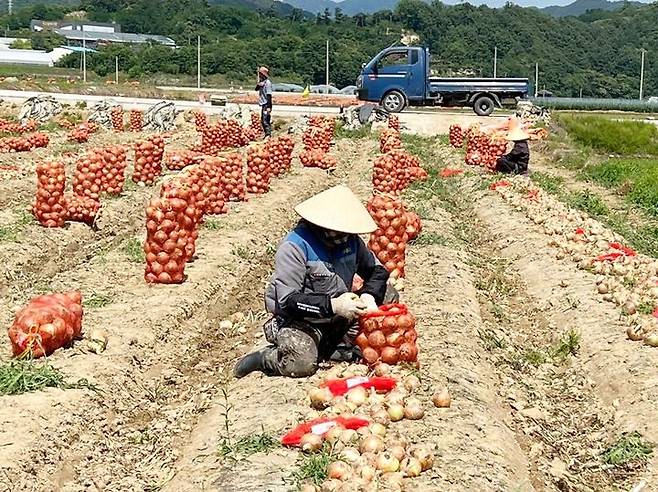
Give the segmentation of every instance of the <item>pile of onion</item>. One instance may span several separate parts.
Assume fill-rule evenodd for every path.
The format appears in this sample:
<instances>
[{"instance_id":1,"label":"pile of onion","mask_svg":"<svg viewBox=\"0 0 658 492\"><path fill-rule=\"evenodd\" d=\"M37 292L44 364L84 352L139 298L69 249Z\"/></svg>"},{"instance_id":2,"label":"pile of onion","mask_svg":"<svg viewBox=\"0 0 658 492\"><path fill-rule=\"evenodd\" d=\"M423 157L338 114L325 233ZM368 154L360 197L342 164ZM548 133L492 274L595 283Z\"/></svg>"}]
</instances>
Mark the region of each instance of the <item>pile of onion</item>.
<instances>
[{"instance_id":1,"label":"pile of onion","mask_svg":"<svg viewBox=\"0 0 658 492\"><path fill-rule=\"evenodd\" d=\"M373 174L372 179L373 189L378 192L396 194L403 190L405 186L404 181L400 181L400 171L397 160L389 152L376 157L373 163Z\"/></svg>"},{"instance_id":2,"label":"pile of onion","mask_svg":"<svg viewBox=\"0 0 658 492\"><path fill-rule=\"evenodd\" d=\"M222 151L231 148L240 147L243 143L243 138L242 129L236 120L221 120L212 125L208 125L201 129L201 149L204 154L216 156Z\"/></svg>"},{"instance_id":3,"label":"pile of onion","mask_svg":"<svg viewBox=\"0 0 658 492\"><path fill-rule=\"evenodd\" d=\"M125 173L127 165L127 155L126 148L121 145L110 145L97 150L101 154L103 161L103 173L101 181L101 191L113 195L119 195L122 193L125 181Z\"/></svg>"},{"instance_id":4,"label":"pile of onion","mask_svg":"<svg viewBox=\"0 0 658 492\"><path fill-rule=\"evenodd\" d=\"M39 125L38 121L31 119L24 123L20 123L6 119L0 118L0 133L8 133L19 134L32 132L36 131Z\"/></svg>"},{"instance_id":5,"label":"pile of onion","mask_svg":"<svg viewBox=\"0 0 658 492\"><path fill-rule=\"evenodd\" d=\"M398 115L390 114L388 120L388 127L399 132L400 130L400 120Z\"/></svg>"},{"instance_id":6,"label":"pile of onion","mask_svg":"<svg viewBox=\"0 0 658 492\"><path fill-rule=\"evenodd\" d=\"M227 213L228 209L223 192L223 182L226 181L225 172L225 163L223 159L214 157L206 157L199 165L192 168L185 181L194 196L195 206L200 210L203 215L214 215Z\"/></svg>"},{"instance_id":7,"label":"pile of onion","mask_svg":"<svg viewBox=\"0 0 658 492\"><path fill-rule=\"evenodd\" d=\"M21 137L5 137L0 139L0 153L5 153L26 152L32 150L32 146L30 142L27 138Z\"/></svg>"},{"instance_id":8,"label":"pile of onion","mask_svg":"<svg viewBox=\"0 0 658 492\"><path fill-rule=\"evenodd\" d=\"M329 151L332 139L332 133L328 128L315 126L309 126L303 133L302 140L306 150L320 150L327 153Z\"/></svg>"},{"instance_id":9,"label":"pile of onion","mask_svg":"<svg viewBox=\"0 0 658 492\"><path fill-rule=\"evenodd\" d=\"M368 210L378 226L377 230L371 234L368 246L394 278L404 278L405 255L406 247L409 240L406 230L407 220L406 212L401 201L389 195L374 195L367 204Z\"/></svg>"},{"instance_id":10,"label":"pile of onion","mask_svg":"<svg viewBox=\"0 0 658 492\"><path fill-rule=\"evenodd\" d=\"M92 226L95 221L100 208L100 202L88 197L76 195L69 195L66 197L67 213L67 220L76 222L80 222Z\"/></svg>"},{"instance_id":11,"label":"pile of onion","mask_svg":"<svg viewBox=\"0 0 658 492\"><path fill-rule=\"evenodd\" d=\"M246 180L247 190L249 193L260 194L268 192L269 190L271 174L271 148L266 145L259 145L248 148L247 152L247 176Z\"/></svg>"},{"instance_id":12,"label":"pile of onion","mask_svg":"<svg viewBox=\"0 0 658 492\"><path fill-rule=\"evenodd\" d=\"M184 214L188 204L183 200L177 199L159 198L151 200L146 209L146 218L147 236L144 248L146 259L145 280L149 283L174 284L183 282L185 265L187 258L186 248L188 244L186 232L182 230L179 220Z\"/></svg>"},{"instance_id":13,"label":"pile of onion","mask_svg":"<svg viewBox=\"0 0 658 492\"><path fill-rule=\"evenodd\" d=\"M259 135L259 132L250 127L243 127L242 130L242 146L245 146L254 141L258 139Z\"/></svg>"},{"instance_id":14,"label":"pile of onion","mask_svg":"<svg viewBox=\"0 0 658 492\"><path fill-rule=\"evenodd\" d=\"M417 213L410 211L405 212L406 220L406 230L408 237L409 241L416 239L422 230L421 220Z\"/></svg>"},{"instance_id":15,"label":"pile of onion","mask_svg":"<svg viewBox=\"0 0 658 492\"><path fill-rule=\"evenodd\" d=\"M86 197L99 202L100 195L104 190L104 183L105 161L103 154L100 149L91 149L88 153L79 159L76 165L76 169L73 181L73 191L75 195Z\"/></svg>"},{"instance_id":16,"label":"pile of onion","mask_svg":"<svg viewBox=\"0 0 658 492\"><path fill-rule=\"evenodd\" d=\"M164 152L164 139L160 136L151 136L146 140L138 142L134 145L134 151L135 155L134 162L134 172L131 180L137 183L143 183L146 185L150 185L154 184L155 180L162 173L162 160Z\"/></svg>"},{"instance_id":17,"label":"pile of onion","mask_svg":"<svg viewBox=\"0 0 658 492\"><path fill-rule=\"evenodd\" d=\"M201 157L200 153L189 149L180 149L167 152L163 162L168 170L181 170L188 166L195 164Z\"/></svg>"},{"instance_id":18,"label":"pile of onion","mask_svg":"<svg viewBox=\"0 0 658 492\"><path fill-rule=\"evenodd\" d=\"M112 127L114 131L120 132L124 130L124 114L122 106L114 106L110 111L110 116Z\"/></svg>"},{"instance_id":19,"label":"pile of onion","mask_svg":"<svg viewBox=\"0 0 658 492\"><path fill-rule=\"evenodd\" d=\"M255 132L256 132L257 137L261 135L263 130L262 129L261 116L257 113L251 113L251 123L250 128Z\"/></svg>"},{"instance_id":20,"label":"pile of onion","mask_svg":"<svg viewBox=\"0 0 658 492\"><path fill-rule=\"evenodd\" d=\"M290 170L292 162L292 155L294 148L294 139L288 135L284 135L278 137L270 138L266 143L266 147L269 154L271 167L271 172L273 176L278 176L287 172Z\"/></svg>"},{"instance_id":21,"label":"pile of onion","mask_svg":"<svg viewBox=\"0 0 658 492\"><path fill-rule=\"evenodd\" d=\"M44 148L48 146L50 140L48 135L42 132L37 132L28 136L27 138L31 148Z\"/></svg>"},{"instance_id":22,"label":"pile of onion","mask_svg":"<svg viewBox=\"0 0 658 492\"><path fill-rule=\"evenodd\" d=\"M60 162L44 162L38 164L36 168L37 180L37 186L35 199L32 205L32 212L37 221L42 225L46 227L62 227L66 221L67 215L66 201L64 196L65 184L65 171L64 164Z\"/></svg>"},{"instance_id":23,"label":"pile of onion","mask_svg":"<svg viewBox=\"0 0 658 492\"><path fill-rule=\"evenodd\" d=\"M298 155L302 166L307 167L317 167L325 170L336 168L337 162L335 158L329 154L320 149L314 149L310 150L305 150Z\"/></svg>"},{"instance_id":24,"label":"pile of onion","mask_svg":"<svg viewBox=\"0 0 658 492\"><path fill-rule=\"evenodd\" d=\"M243 156L239 153L231 153L221 159L224 169L224 177L222 181L223 186L222 191L225 201L246 201L245 170Z\"/></svg>"},{"instance_id":25,"label":"pile of onion","mask_svg":"<svg viewBox=\"0 0 658 492\"><path fill-rule=\"evenodd\" d=\"M452 147L459 148L463 147L464 137L464 130L460 125L456 124L452 124L449 128L449 142Z\"/></svg>"},{"instance_id":26,"label":"pile of onion","mask_svg":"<svg viewBox=\"0 0 658 492\"><path fill-rule=\"evenodd\" d=\"M360 331L355 343L361 348L365 362L372 366L379 362L394 366L399 362L406 362L413 363L417 362L418 348L416 343L417 335L414 316L405 309L399 309L399 314L395 314L394 310L381 316L366 316L361 318L359 322Z\"/></svg>"},{"instance_id":27,"label":"pile of onion","mask_svg":"<svg viewBox=\"0 0 658 492\"><path fill-rule=\"evenodd\" d=\"M196 196L189 185L185 181L177 180L168 181L164 183L161 190L161 198L169 199L174 206L178 206L177 200L183 201L186 205L185 209L178 213L176 220L179 226L179 239L184 238L186 242L185 251L186 262L192 262L194 257L198 235L198 227L202 217L202 211L197 207Z\"/></svg>"},{"instance_id":28,"label":"pile of onion","mask_svg":"<svg viewBox=\"0 0 658 492\"><path fill-rule=\"evenodd\" d=\"M194 118L195 128L198 133L202 132L204 128L208 127L208 117L204 112L200 111L193 111Z\"/></svg>"},{"instance_id":29,"label":"pile of onion","mask_svg":"<svg viewBox=\"0 0 658 492\"><path fill-rule=\"evenodd\" d=\"M381 132L380 137L380 153L386 153L396 149L402 149L402 144L399 131L394 129L386 129Z\"/></svg>"},{"instance_id":30,"label":"pile of onion","mask_svg":"<svg viewBox=\"0 0 658 492\"><path fill-rule=\"evenodd\" d=\"M335 136L336 120L332 117L320 115L309 116L308 123L309 127L314 127L321 128L327 130L330 134L332 139Z\"/></svg>"},{"instance_id":31,"label":"pile of onion","mask_svg":"<svg viewBox=\"0 0 658 492\"><path fill-rule=\"evenodd\" d=\"M83 143L88 141L89 137L89 131L85 128L80 127L76 127L71 130L68 134L67 139L72 142Z\"/></svg>"},{"instance_id":32,"label":"pile of onion","mask_svg":"<svg viewBox=\"0 0 658 492\"><path fill-rule=\"evenodd\" d=\"M141 132L143 128L143 111L135 109L130 111L129 120L130 128L132 132Z\"/></svg>"},{"instance_id":33,"label":"pile of onion","mask_svg":"<svg viewBox=\"0 0 658 492\"><path fill-rule=\"evenodd\" d=\"M471 165L480 165L491 169L495 168L496 163L499 157L504 154L507 146L506 141L499 139L495 139L483 133L472 133L467 139L465 159L466 164Z\"/></svg>"}]
</instances>

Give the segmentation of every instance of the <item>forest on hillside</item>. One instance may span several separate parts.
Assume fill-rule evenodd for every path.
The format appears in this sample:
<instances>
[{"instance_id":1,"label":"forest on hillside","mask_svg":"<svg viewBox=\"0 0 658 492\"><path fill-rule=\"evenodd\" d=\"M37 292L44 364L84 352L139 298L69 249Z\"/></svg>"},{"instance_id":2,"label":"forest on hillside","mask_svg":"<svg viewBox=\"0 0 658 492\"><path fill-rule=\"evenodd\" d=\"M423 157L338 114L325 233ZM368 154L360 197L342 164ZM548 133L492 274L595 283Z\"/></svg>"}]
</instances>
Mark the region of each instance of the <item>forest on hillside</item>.
<instances>
[{"instance_id":1,"label":"forest on hillside","mask_svg":"<svg viewBox=\"0 0 658 492\"><path fill-rule=\"evenodd\" d=\"M492 76L494 45L498 48L498 76L519 76L534 79L535 62L540 66L540 85L560 96L584 96L633 98L638 96L641 49L646 49L645 95L658 95L658 62L652 62L658 51L658 4L629 5L616 12L593 11L579 17L553 18L535 9L511 5L498 9L461 4L451 7L436 1L429 5L419 0L402 0L395 10L351 17L342 14L339 9L310 18L298 9L285 14L270 10L257 10L211 4L203 0L82 0L79 5L50 6L35 5L21 9L11 16L0 16L0 23L13 33L26 29L31 19L57 19L72 10L84 10L91 20L119 22L124 31L167 35L176 40L180 48L174 51L160 46L110 46L89 57L88 66L102 76L114 70L114 57L118 56L122 67L134 78L146 73L196 74L196 36L201 36L203 46L202 71L207 74L219 73L235 81L252 80L255 67L262 64L271 65L274 80L283 82L318 83L324 81L325 42L329 38L331 46L331 82L338 86L353 84L361 65L381 49L399 41L403 30L414 31L433 52L433 67L440 75L470 70L481 76ZM73 54L64 64L75 67L80 61Z\"/></svg>"}]
</instances>

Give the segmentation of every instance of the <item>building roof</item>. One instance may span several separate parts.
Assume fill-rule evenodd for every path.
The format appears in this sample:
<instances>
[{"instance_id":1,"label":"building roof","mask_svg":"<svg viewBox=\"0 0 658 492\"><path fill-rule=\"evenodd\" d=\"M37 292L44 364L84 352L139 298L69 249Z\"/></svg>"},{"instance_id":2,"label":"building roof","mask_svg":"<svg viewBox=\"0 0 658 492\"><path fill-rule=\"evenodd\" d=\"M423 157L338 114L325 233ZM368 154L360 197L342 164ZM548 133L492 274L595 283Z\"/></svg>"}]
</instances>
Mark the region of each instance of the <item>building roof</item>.
<instances>
[{"instance_id":1,"label":"building roof","mask_svg":"<svg viewBox=\"0 0 658 492\"><path fill-rule=\"evenodd\" d=\"M0 49L0 64L14 64L37 65L53 66L55 62L67 54L71 52L68 48L56 48L50 52L35 50L13 49Z\"/></svg>"},{"instance_id":2,"label":"building roof","mask_svg":"<svg viewBox=\"0 0 658 492\"><path fill-rule=\"evenodd\" d=\"M109 42L135 44L146 43L151 41L168 46L176 46L175 41L169 37L157 35L148 35L129 33L112 33L108 32L80 31L75 31L56 29L55 32L67 39L80 41L85 40L91 42L105 41Z\"/></svg>"},{"instance_id":3,"label":"building roof","mask_svg":"<svg viewBox=\"0 0 658 492\"><path fill-rule=\"evenodd\" d=\"M66 26L91 26L111 28L116 32L121 32L121 25L116 23L107 23L76 19L63 20L59 21L49 21L37 20L31 19L30 26L32 29L36 26L40 27L45 26L60 28Z\"/></svg>"}]
</instances>

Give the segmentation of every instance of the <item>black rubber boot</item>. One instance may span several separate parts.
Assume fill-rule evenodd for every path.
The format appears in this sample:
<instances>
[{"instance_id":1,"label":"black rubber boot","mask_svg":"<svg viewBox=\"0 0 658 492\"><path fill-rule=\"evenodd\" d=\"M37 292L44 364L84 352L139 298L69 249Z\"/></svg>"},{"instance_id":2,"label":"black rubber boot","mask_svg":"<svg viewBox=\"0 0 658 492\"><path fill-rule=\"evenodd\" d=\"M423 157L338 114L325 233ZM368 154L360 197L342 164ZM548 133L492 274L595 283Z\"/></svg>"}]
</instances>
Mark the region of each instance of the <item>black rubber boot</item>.
<instances>
[{"instance_id":1,"label":"black rubber boot","mask_svg":"<svg viewBox=\"0 0 658 492\"><path fill-rule=\"evenodd\" d=\"M362 358L362 353L358 346L349 346L341 343L331 355L329 359L330 361L339 362L359 362Z\"/></svg>"},{"instance_id":2,"label":"black rubber boot","mask_svg":"<svg viewBox=\"0 0 658 492\"><path fill-rule=\"evenodd\" d=\"M261 371L267 374L271 372L266 368L265 361L266 357L272 349L266 348L247 355L238 361L234 369L234 376L237 378L242 378L255 371Z\"/></svg>"}]
</instances>

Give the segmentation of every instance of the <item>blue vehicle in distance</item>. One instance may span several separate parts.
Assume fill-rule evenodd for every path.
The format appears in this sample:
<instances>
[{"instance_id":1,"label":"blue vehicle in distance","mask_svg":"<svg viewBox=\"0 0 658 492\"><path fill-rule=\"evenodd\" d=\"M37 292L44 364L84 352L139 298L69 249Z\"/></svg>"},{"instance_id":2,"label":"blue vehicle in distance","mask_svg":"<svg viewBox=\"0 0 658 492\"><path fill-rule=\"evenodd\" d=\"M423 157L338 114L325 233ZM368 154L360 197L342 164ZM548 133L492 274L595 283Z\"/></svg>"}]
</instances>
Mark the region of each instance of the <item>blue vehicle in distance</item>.
<instances>
[{"instance_id":1,"label":"blue vehicle in distance","mask_svg":"<svg viewBox=\"0 0 658 492\"><path fill-rule=\"evenodd\" d=\"M497 108L502 108L504 104L516 102L527 97L529 89L528 78L445 78L432 76L430 72L430 53L428 48L412 46L387 47L364 66L356 82L359 100L380 103L384 109L392 113L400 112L409 105L430 106L472 107L477 115L488 116Z\"/></svg>"}]
</instances>

